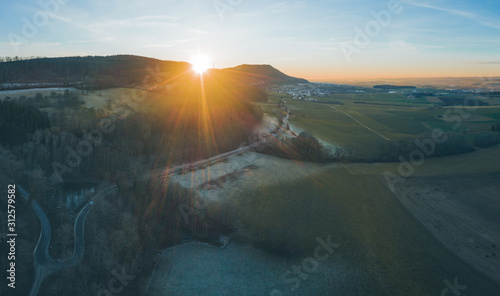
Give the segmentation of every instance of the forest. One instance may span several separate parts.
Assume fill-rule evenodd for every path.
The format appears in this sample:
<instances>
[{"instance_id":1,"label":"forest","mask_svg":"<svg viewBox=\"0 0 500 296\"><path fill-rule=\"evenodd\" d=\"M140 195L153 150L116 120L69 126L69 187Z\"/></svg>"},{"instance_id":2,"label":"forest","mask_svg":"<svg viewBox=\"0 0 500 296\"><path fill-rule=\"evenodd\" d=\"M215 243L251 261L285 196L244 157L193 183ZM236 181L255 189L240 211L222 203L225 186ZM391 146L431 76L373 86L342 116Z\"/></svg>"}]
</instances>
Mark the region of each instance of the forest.
<instances>
[{"instance_id":1,"label":"forest","mask_svg":"<svg viewBox=\"0 0 500 296\"><path fill-rule=\"evenodd\" d=\"M48 117L35 108L21 105L15 102L9 101L0 101L0 145L10 146L23 143L28 140L30 134L33 134L35 131L50 128L50 122Z\"/></svg>"},{"instance_id":2,"label":"forest","mask_svg":"<svg viewBox=\"0 0 500 296\"><path fill-rule=\"evenodd\" d=\"M122 87L144 87L144 78L148 77L156 80L161 79L166 82L190 72L192 66L186 62L167 61L132 55L117 55L113 56L93 56L54 58L48 58L36 57L25 59L6 57L0 59L0 90L32 88L37 87L64 87L71 86L89 90ZM247 85L263 85L279 83L307 83L307 80L291 77L268 65L243 65L238 67L223 69L211 69L212 74L216 75L220 79L242 82Z\"/></svg>"},{"instance_id":3,"label":"forest","mask_svg":"<svg viewBox=\"0 0 500 296\"><path fill-rule=\"evenodd\" d=\"M37 58L21 60L10 58L3 58L0 64L0 89L11 89L32 88L34 83L44 87L67 86L76 86L82 89L100 89L118 87L133 87L142 84L144 77L158 70L164 73L168 73L174 76L178 73L189 71L191 65L185 62L162 61L156 59L127 55L120 55L116 56L97 56L52 58Z\"/></svg>"},{"instance_id":4,"label":"forest","mask_svg":"<svg viewBox=\"0 0 500 296\"><path fill-rule=\"evenodd\" d=\"M155 87L145 90L139 85L148 69L141 61L136 65L118 66L109 60L103 64L99 62L101 58L33 59L32 60L0 63L1 77L10 77L18 82L59 81L63 84L72 81L92 82L92 88L119 86L137 87L136 95L145 94L132 105L123 104L115 111L109 108L95 109L84 105L88 87L75 90L53 91L49 94L20 95L10 94L0 102L0 182L2 186L15 181L23 185L30 195L40 203L51 220L53 231L50 254L55 258L68 258L73 250L73 224L77 212L61 207L50 192L61 182L89 180L100 184L98 190L117 184L120 192L104 198L97 203L86 224L86 254L83 262L73 269L58 274L58 280L42 285L39 295L71 294L76 295L96 295L106 286L114 271L121 272L122 268L137 277L122 295L141 295L144 291L147 279L154 265L154 256L163 249L190 237L216 244L219 234L231 232L220 218L186 224L177 206L194 203L197 198L195 194L163 180L139 181L150 170L194 161L232 150L249 141L256 126L261 122L263 110L253 102L267 100L267 93L221 71L212 71L202 79L189 71L183 72L184 63L174 65L180 68L168 73L169 63L156 74L169 83L156 82ZM19 281L21 293L28 294L33 275L32 254L39 234L38 219L28 204L19 200L20 223L32 226L23 228L20 252L19 271L26 275ZM132 189L126 185L130 180L136 180ZM218 217L220 209L213 209L213 217Z\"/></svg>"}]
</instances>

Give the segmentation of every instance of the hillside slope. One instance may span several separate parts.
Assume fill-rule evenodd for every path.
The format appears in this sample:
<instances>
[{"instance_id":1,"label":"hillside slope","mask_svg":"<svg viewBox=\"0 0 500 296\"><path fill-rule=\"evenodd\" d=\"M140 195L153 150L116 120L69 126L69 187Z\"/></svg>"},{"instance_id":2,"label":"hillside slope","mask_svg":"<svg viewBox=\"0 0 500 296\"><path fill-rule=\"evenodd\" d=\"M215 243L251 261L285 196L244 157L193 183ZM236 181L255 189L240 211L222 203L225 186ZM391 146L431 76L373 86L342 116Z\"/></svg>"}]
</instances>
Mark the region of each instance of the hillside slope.
<instances>
[{"instance_id":1,"label":"hillside slope","mask_svg":"<svg viewBox=\"0 0 500 296\"><path fill-rule=\"evenodd\" d=\"M270 65L249 65L245 64L236 67L223 69L224 71L247 81L253 84L258 84L262 85L271 84L287 84L308 83L308 81L304 79L292 77L287 75L275 68Z\"/></svg>"},{"instance_id":2,"label":"hillside slope","mask_svg":"<svg viewBox=\"0 0 500 296\"><path fill-rule=\"evenodd\" d=\"M114 56L63 57L59 58L37 58L25 60L12 60L0 62L0 90L42 87L52 87L71 86L83 89L100 89L120 87L142 87L145 80L150 84L152 80L157 84L162 84L178 78L191 71L192 65L186 62L167 61L132 55L116 55ZM305 83L307 80L290 77L269 65L242 65L237 67L220 70L212 69L210 73L225 81L236 81L240 84L255 85L266 85L278 83Z\"/></svg>"}]
</instances>

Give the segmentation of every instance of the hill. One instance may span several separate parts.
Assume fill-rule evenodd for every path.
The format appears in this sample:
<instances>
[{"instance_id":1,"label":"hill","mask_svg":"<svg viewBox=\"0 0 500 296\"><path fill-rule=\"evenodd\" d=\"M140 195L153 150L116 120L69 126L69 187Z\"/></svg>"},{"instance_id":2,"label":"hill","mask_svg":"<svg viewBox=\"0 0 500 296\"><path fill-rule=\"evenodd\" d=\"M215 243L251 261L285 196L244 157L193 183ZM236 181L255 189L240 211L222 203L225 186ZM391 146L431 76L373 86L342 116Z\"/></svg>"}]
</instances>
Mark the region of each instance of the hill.
<instances>
[{"instance_id":1,"label":"hill","mask_svg":"<svg viewBox=\"0 0 500 296\"><path fill-rule=\"evenodd\" d=\"M372 88L378 89L391 90L411 89L416 89L416 86L406 86L388 85L376 85Z\"/></svg>"},{"instance_id":2,"label":"hill","mask_svg":"<svg viewBox=\"0 0 500 296\"><path fill-rule=\"evenodd\" d=\"M237 76L241 79L245 80L253 84L261 85L276 84L287 84L308 83L308 81L304 79L292 77L287 75L275 68L270 65L248 65L244 64L236 67L223 69L224 71L233 75Z\"/></svg>"},{"instance_id":3,"label":"hill","mask_svg":"<svg viewBox=\"0 0 500 296\"><path fill-rule=\"evenodd\" d=\"M173 75L187 71L191 68L190 64L185 62L163 61L155 59L130 55L119 55L115 56L62 57L58 58L41 58L0 62L0 89L16 89L40 87L72 86L85 89L97 89L119 87L132 87L142 83L143 79L152 72L160 72Z\"/></svg>"},{"instance_id":4,"label":"hill","mask_svg":"<svg viewBox=\"0 0 500 296\"><path fill-rule=\"evenodd\" d=\"M10 59L1 59L0 64L0 90L71 86L83 89L100 89L122 87L132 87L143 86L145 78L152 79L158 84L176 79L191 71L191 64L185 62L167 61L132 55L117 55L113 56L63 57L59 58L37 58L24 60ZM233 68L221 70L213 69L210 73L224 80L231 81L238 81L239 84L266 85L277 83L303 83L308 81L291 77L268 65L244 65ZM158 81L159 77L163 81Z\"/></svg>"}]
</instances>

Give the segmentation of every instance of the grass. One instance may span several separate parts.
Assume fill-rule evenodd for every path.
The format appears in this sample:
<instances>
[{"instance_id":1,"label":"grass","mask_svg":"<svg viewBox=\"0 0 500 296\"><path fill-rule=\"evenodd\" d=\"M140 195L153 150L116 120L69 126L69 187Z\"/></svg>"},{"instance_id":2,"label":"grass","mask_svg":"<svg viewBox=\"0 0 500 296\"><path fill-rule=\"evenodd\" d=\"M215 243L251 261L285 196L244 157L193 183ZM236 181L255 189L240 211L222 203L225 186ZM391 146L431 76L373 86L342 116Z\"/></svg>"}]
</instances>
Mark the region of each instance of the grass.
<instances>
[{"instance_id":1,"label":"grass","mask_svg":"<svg viewBox=\"0 0 500 296\"><path fill-rule=\"evenodd\" d=\"M417 134L429 131L421 122L413 120L409 120L405 115L397 112L391 111L383 112L385 111L374 111L366 113L366 115L375 121L386 126L391 128L395 132L403 134Z\"/></svg>"},{"instance_id":2,"label":"grass","mask_svg":"<svg viewBox=\"0 0 500 296\"><path fill-rule=\"evenodd\" d=\"M371 291L370 295L438 295L444 289L443 280L456 277L467 280L469 295L491 295L486 291L494 291L496 286L443 247L398 201L387 188L381 184L378 178L379 170L359 175L353 175L343 168L334 167L321 172L296 181L270 185L256 185L254 189L247 191L239 197L235 203L238 214L248 234L268 248L282 248L286 251L301 251L309 255L317 245L316 237L326 237L331 234L332 241L342 245L337 251L336 258L367 278L365 285Z\"/></svg>"},{"instance_id":3,"label":"grass","mask_svg":"<svg viewBox=\"0 0 500 296\"><path fill-rule=\"evenodd\" d=\"M317 112L316 116L311 114L311 112L299 112L296 117L292 117L292 123L297 125L302 128L309 131L317 137L330 143L338 145L346 145L352 142L358 143L361 145L370 143L378 139L378 136L370 132L367 132L366 129L348 117L332 109L330 110L326 109ZM324 112L324 116L320 115ZM301 115L307 115L304 117ZM315 118L310 117L315 116Z\"/></svg>"},{"instance_id":4,"label":"grass","mask_svg":"<svg viewBox=\"0 0 500 296\"><path fill-rule=\"evenodd\" d=\"M344 114L335 110L327 105L297 101L294 101L287 104L294 114L292 118L291 123L303 129L310 131L313 135L334 145L338 145L342 146L350 144L360 147L367 147L382 139L382 138ZM389 138L397 138L410 136L427 131L425 127L418 122L408 120L404 115L400 115L396 111L392 112L386 107L369 105L369 106L353 104L342 106L333 106L339 110L345 112L356 119L377 132Z\"/></svg>"},{"instance_id":5,"label":"grass","mask_svg":"<svg viewBox=\"0 0 500 296\"><path fill-rule=\"evenodd\" d=\"M457 176L477 174L489 174L499 172L500 164L500 144L492 147L469 153L437 158L430 158L426 159L424 165L416 168L415 176ZM388 170L397 174L399 163L375 163L373 164L347 164L346 167L352 175L365 175L382 174Z\"/></svg>"},{"instance_id":6,"label":"grass","mask_svg":"<svg viewBox=\"0 0 500 296\"><path fill-rule=\"evenodd\" d=\"M472 115L468 118L463 118L459 129L454 129L456 122L446 122L446 112L450 112L454 109L449 107L435 109L426 104L422 104L408 101L403 94L372 93L374 94L336 94L327 98L317 98L321 101L333 100L343 102L345 105L331 105L287 99L287 105L293 113L291 123L299 128L307 130L317 137L332 144L341 146L350 145L357 147L361 150L369 150L375 142L383 139L344 114L334 110L331 106L350 115L378 133L390 139L409 138L432 132L435 128L440 128L448 132L454 131L459 133L466 129L473 133L491 130L491 126L500 119L500 107L481 107L474 111L466 111ZM362 101L375 104L355 104L354 101ZM458 114L452 113L450 117Z\"/></svg>"},{"instance_id":7,"label":"grass","mask_svg":"<svg viewBox=\"0 0 500 296\"><path fill-rule=\"evenodd\" d=\"M341 244L336 259L350 266L366 279L365 285L369 295L439 295L446 286L443 281L457 279L468 286L467 295L492 295L498 290L498 286L445 248L397 199L379 180L387 170L397 174L399 163L375 163L371 164L346 164L341 167L337 164L325 166L316 173L291 182L283 181L276 184L255 184L253 188L243 191L234 201L235 211L246 234L268 249L308 255L317 246L316 237L332 236L332 241ZM434 109L400 101L397 95L374 95L370 99L401 103L401 106L353 104L352 100L368 101L368 95L334 95L327 100L344 100L345 105L333 105L337 109L345 112L376 131L390 138L414 137L440 127L450 132L455 123L447 123L442 117L450 108ZM287 105L293 113L291 123L303 129L308 130L321 139L337 145L353 144L368 147L381 138L372 132L342 113L322 104L287 99ZM500 145L470 153L446 157L426 159L424 165L417 167L414 176L432 177L481 175L499 172ZM500 108L477 108L471 117L463 120L460 130L470 128L474 132L467 137L471 139L496 121L500 113Z\"/></svg>"}]
</instances>

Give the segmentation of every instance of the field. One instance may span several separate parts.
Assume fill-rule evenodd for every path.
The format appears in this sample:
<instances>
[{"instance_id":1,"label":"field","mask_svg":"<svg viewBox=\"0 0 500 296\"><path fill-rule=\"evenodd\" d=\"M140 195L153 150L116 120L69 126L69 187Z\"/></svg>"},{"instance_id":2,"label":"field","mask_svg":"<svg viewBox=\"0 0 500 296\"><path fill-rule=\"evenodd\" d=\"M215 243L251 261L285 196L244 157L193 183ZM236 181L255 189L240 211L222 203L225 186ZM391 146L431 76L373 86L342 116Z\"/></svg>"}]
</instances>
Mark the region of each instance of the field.
<instances>
[{"instance_id":1,"label":"field","mask_svg":"<svg viewBox=\"0 0 500 296\"><path fill-rule=\"evenodd\" d=\"M474 109L463 107L461 113L452 107L430 104L425 97L409 101L404 94L375 94L336 94L327 98L316 97L319 102L312 102L286 99L286 104L292 112L291 124L301 130L307 130L317 137L334 145L339 146L352 145L361 150L370 150L377 141L389 139L410 138L429 133L438 128L442 129L447 132L453 132L465 134L471 134L491 131L491 127L500 119L500 106L482 106ZM320 103L332 100L344 103L333 105ZM457 124L457 117L460 121Z\"/></svg>"},{"instance_id":2,"label":"field","mask_svg":"<svg viewBox=\"0 0 500 296\"><path fill-rule=\"evenodd\" d=\"M73 88L47 88L45 89L32 89L24 90L4 91L0 92L0 101L10 97L13 100L22 102L27 100L31 104L35 105L42 111L50 113L62 112L66 117L70 117L75 120L82 121L90 120L95 116L95 112L99 112L100 116L104 117L111 115L120 116L129 112L125 112L133 106L134 100L132 98L145 93L139 90L124 88L117 88L93 91L84 91ZM71 102L74 97L82 103L72 104ZM64 96L64 91L69 91L70 96Z\"/></svg>"},{"instance_id":3,"label":"field","mask_svg":"<svg viewBox=\"0 0 500 296\"><path fill-rule=\"evenodd\" d=\"M407 179L404 184L396 186L395 194L398 198L427 229L442 243L453 252L470 264L500 283L500 220L498 214L500 210L500 201L497 196L500 189L500 173L493 174L451 177L446 176L432 177L415 177Z\"/></svg>"},{"instance_id":4,"label":"field","mask_svg":"<svg viewBox=\"0 0 500 296\"><path fill-rule=\"evenodd\" d=\"M184 265L183 257L193 246L178 247L176 256L169 255L160 268L167 268L169 276L160 278L153 285L184 283L181 289L191 289L196 285L198 292L209 287L214 296L230 288L235 294L248 295L245 289L258 290L259 294L277 288L286 291L284 295L308 295L313 290L318 295L439 295L446 287L445 280L452 282L457 277L459 283L468 286L463 295L496 295L499 285L486 275L498 270L498 254L490 241L499 237L498 229L489 226L499 222L494 213L500 204L494 193L498 188L500 145L468 154L427 160L407 182L402 183L394 195L383 183L383 174L389 170L397 173L398 163L316 165L290 161L263 155L238 156L226 163L217 164L212 177L217 177L217 171L240 169L234 161L241 162L238 158L252 157L255 167L214 189L202 189L202 196L219 198L218 202L229 204L240 231L226 250L216 250L205 247L197 251L198 261ZM294 292L280 278L281 274L313 253L318 244L316 238L330 236L332 242L340 244L331 257ZM208 275L204 264L210 262L213 271L225 278L217 286L196 280L191 274ZM259 285L251 286L240 283L239 273L264 276ZM451 211L456 203L470 206L469 210ZM490 221L477 227L467 222L483 220ZM164 288L163 292L177 291L178 285ZM412 198L409 204L401 201L408 193ZM239 245L247 240L253 242L253 247ZM456 228L463 232L466 237L455 235ZM283 249L294 255L283 256ZM206 168L205 176L210 175L211 168ZM444 201L438 194L448 194ZM231 269L238 270L233 273L223 272ZM234 260L241 257L252 260ZM422 205L419 200L428 201Z\"/></svg>"},{"instance_id":5,"label":"field","mask_svg":"<svg viewBox=\"0 0 500 296\"><path fill-rule=\"evenodd\" d=\"M219 295L229 292L234 295L269 295L274 288L279 288L287 295L440 295L447 286L445 280L453 282L456 277L459 283L467 286L464 295L474 296L495 295L500 286L499 241L500 233L497 215L500 203L497 197L500 172L500 145L461 155L429 159L392 192L384 182L384 172L398 172L399 163L339 163L324 165L287 160L252 152L235 156L223 162L209 165L194 172L173 177L173 181L187 188L195 189L199 197L209 202L211 207L227 207L229 220L238 231L225 251L208 245L179 245L161 258L158 271L166 276L152 276L151 295L184 295L188 294ZM343 104L323 104L319 102L294 101L282 95L270 95L271 102L259 104L268 115L266 122L272 125L273 113L279 112L276 102L284 99L292 114L290 123L293 129L309 131L320 139L336 146L354 145L370 151L376 142L423 135L439 128L469 135L488 132L493 124L500 120L500 107L481 107L476 110L464 109L459 123L445 121L447 112L453 112L453 107L435 107L424 98L409 102L403 94L344 94L318 100L337 101ZM329 237L339 245L334 254L293 292L282 278L282 274L312 255L318 245L317 238ZM85 110L93 108L105 114L125 115L135 100L126 100L139 94L129 88L79 94ZM151 93L139 107L145 112L161 106L167 110L183 111L187 102ZM87 113L67 110L68 115L83 120ZM260 283L242 282L242 277Z\"/></svg>"}]
</instances>

